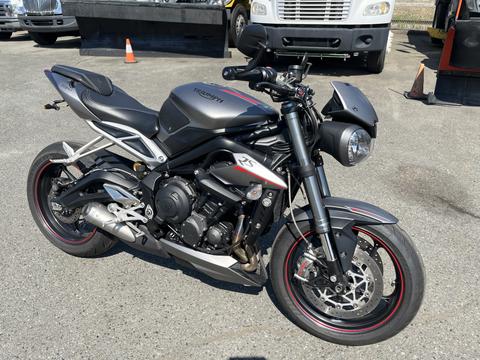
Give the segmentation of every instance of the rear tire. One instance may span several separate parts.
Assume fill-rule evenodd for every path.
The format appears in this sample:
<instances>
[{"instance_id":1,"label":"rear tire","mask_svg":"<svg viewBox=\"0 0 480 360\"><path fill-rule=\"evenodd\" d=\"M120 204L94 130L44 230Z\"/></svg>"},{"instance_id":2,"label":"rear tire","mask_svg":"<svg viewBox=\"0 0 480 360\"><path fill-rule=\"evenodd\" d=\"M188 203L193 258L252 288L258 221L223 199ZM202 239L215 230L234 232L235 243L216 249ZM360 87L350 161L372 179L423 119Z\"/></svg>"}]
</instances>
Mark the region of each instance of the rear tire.
<instances>
[{"instance_id":1,"label":"rear tire","mask_svg":"<svg viewBox=\"0 0 480 360\"><path fill-rule=\"evenodd\" d=\"M286 265L294 260L294 254L299 243L303 244L303 240L295 229L287 229L281 232L273 246L270 265L272 287L281 310L292 322L311 334L329 342L345 345L365 345L380 342L393 336L406 327L413 319L420 307L423 298L425 282L423 263L413 243L406 233L397 225L361 226L361 228L381 239L394 255L401 273L397 295L395 302L392 300L390 307L373 320L375 310L355 318L349 323L324 314L320 312L315 313L303 305L303 300L297 297L298 294L291 284L291 269ZM312 224L303 221L299 226L304 235L311 232ZM354 325L363 321L367 323L367 318L370 325Z\"/></svg>"},{"instance_id":2,"label":"rear tire","mask_svg":"<svg viewBox=\"0 0 480 360\"><path fill-rule=\"evenodd\" d=\"M117 241L114 237L106 235L96 228L92 226L89 232L74 234L76 233L69 234L65 229L65 224L55 217L52 210L46 205L46 200L49 180L53 173L57 171L54 167L63 166L58 164L54 164L49 161L50 159L65 158L66 156L61 143L59 142L50 145L41 151L34 160L29 171L27 183L27 196L30 209L33 217L38 227L45 237L57 247L68 254L81 257L93 257L101 255L113 247ZM68 142L75 150L84 144Z\"/></svg>"},{"instance_id":3,"label":"rear tire","mask_svg":"<svg viewBox=\"0 0 480 360\"><path fill-rule=\"evenodd\" d=\"M385 63L386 53L386 49L384 49L380 51L370 52L367 55L367 70L372 73L377 74L381 73L383 71Z\"/></svg>"},{"instance_id":4,"label":"rear tire","mask_svg":"<svg viewBox=\"0 0 480 360\"><path fill-rule=\"evenodd\" d=\"M35 43L42 46L54 45L58 37L57 34L53 33L43 33L29 32L30 36Z\"/></svg>"},{"instance_id":5,"label":"rear tire","mask_svg":"<svg viewBox=\"0 0 480 360\"><path fill-rule=\"evenodd\" d=\"M10 39L12 35L12 32L0 32L0 41L6 41Z\"/></svg>"}]
</instances>

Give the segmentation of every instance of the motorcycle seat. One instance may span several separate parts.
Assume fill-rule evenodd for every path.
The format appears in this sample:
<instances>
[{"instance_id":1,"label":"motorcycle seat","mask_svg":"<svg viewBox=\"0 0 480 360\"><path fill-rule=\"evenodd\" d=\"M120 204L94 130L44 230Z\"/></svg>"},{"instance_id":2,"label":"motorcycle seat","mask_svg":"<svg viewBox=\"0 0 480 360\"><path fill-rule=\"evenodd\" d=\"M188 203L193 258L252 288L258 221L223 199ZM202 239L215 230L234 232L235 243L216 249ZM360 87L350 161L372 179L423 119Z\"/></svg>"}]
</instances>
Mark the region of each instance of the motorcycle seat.
<instances>
[{"instance_id":1,"label":"motorcycle seat","mask_svg":"<svg viewBox=\"0 0 480 360\"><path fill-rule=\"evenodd\" d=\"M113 86L113 90L111 96L104 96L97 92L87 89L81 94L81 100L93 114L97 116L102 122L111 122L125 125L135 129L146 137L150 138L159 132L158 117L158 112L148 108L143 105L116 86Z\"/></svg>"},{"instance_id":2,"label":"motorcycle seat","mask_svg":"<svg viewBox=\"0 0 480 360\"><path fill-rule=\"evenodd\" d=\"M112 95L113 91L113 85L111 80L106 76L85 70L73 67L62 65L54 65L51 70L53 72L71 79L80 83L86 87L104 96L108 96Z\"/></svg>"}]
</instances>

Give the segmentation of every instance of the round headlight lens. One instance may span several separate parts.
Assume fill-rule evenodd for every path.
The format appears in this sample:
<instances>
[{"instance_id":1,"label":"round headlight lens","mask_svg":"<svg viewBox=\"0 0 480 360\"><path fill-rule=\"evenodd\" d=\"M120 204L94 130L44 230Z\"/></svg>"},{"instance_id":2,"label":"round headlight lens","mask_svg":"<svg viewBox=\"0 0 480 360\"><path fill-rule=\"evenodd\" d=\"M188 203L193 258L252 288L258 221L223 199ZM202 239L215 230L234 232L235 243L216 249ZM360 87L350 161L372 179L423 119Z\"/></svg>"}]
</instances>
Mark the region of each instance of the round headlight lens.
<instances>
[{"instance_id":1,"label":"round headlight lens","mask_svg":"<svg viewBox=\"0 0 480 360\"><path fill-rule=\"evenodd\" d=\"M373 147L373 143L372 139L366 130L362 129L358 129L352 133L348 142L348 159L350 164L354 165L366 159L370 154Z\"/></svg>"}]
</instances>

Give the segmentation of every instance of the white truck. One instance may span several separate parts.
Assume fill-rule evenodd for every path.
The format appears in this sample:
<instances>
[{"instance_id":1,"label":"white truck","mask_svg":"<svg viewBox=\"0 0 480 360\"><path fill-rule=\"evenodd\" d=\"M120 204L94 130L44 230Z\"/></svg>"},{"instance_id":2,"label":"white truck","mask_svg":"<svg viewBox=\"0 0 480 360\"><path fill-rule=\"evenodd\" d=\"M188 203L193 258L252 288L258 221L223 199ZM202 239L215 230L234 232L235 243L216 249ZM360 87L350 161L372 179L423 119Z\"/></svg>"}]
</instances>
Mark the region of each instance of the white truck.
<instances>
[{"instance_id":1,"label":"white truck","mask_svg":"<svg viewBox=\"0 0 480 360\"><path fill-rule=\"evenodd\" d=\"M365 56L367 68L371 73L379 73L383 70L389 34L390 25L392 18L395 0L252 0L250 10L250 22L264 25L267 29L272 48L276 56L301 56L307 52L310 56L348 58L352 56Z\"/></svg>"},{"instance_id":2,"label":"white truck","mask_svg":"<svg viewBox=\"0 0 480 360\"><path fill-rule=\"evenodd\" d=\"M22 0L0 0L0 40L4 41L10 39L12 33L21 30L21 27L18 19L18 15L24 12L23 4Z\"/></svg>"}]
</instances>

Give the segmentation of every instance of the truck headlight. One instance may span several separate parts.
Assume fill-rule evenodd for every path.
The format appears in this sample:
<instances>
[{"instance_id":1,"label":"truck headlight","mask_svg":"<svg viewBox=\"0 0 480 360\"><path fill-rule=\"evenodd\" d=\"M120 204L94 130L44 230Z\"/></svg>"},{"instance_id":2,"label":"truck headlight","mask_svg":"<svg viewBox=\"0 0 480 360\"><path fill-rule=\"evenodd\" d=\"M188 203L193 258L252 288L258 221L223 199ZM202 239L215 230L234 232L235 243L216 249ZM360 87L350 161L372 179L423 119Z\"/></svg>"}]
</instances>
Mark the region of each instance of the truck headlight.
<instances>
[{"instance_id":1,"label":"truck headlight","mask_svg":"<svg viewBox=\"0 0 480 360\"><path fill-rule=\"evenodd\" d=\"M376 16L388 14L390 10L390 3L386 1L382 2L380 2L369 5L365 8L364 12L364 16Z\"/></svg>"},{"instance_id":2,"label":"truck headlight","mask_svg":"<svg viewBox=\"0 0 480 360\"><path fill-rule=\"evenodd\" d=\"M373 148L373 140L366 130L360 126L353 124L334 121L326 121L321 124L320 129L320 136L316 146L321 150L331 155L344 166L353 166L368 158Z\"/></svg>"},{"instance_id":3,"label":"truck headlight","mask_svg":"<svg viewBox=\"0 0 480 360\"><path fill-rule=\"evenodd\" d=\"M23 0L11 0L9 8L8 7L9 11L7 12L9 16L16 16L20 14L24 14L25 13L25 9L23 5Z\"/></svg>"},{"instance_id":4,"label":"truck headlight","mask_svg":"<svg viewBox=\"0 0 480 360\"><path fill-rule=\"evenodd\" d=\"M253 2L251 7L251 11L253 15L263 15L263 16L267 15L267 9L266 5L257 2Z\"/></svg>"}]
</instances>

